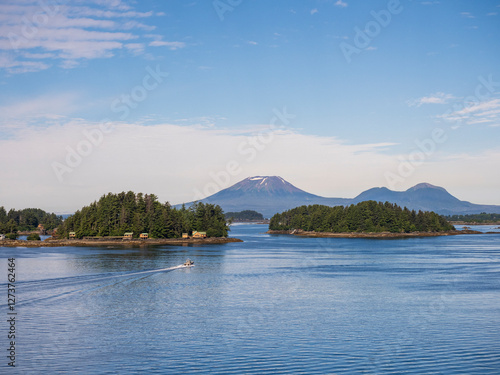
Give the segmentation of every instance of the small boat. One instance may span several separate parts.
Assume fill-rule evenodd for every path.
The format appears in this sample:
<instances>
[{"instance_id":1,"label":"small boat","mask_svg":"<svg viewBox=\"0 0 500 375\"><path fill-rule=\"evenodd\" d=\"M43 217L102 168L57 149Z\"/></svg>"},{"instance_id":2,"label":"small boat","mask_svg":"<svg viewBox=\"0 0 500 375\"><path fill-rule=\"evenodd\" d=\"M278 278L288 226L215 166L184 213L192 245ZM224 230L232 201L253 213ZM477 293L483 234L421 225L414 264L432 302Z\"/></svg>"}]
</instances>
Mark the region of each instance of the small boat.
<instances>
[{"instance_id":1,"label":"small boat","mask_svg":"<svg viewBox=\"0 0 500 375\"><path fill-rule=\"evenodd\" d=\"M189 259L188 258L184 264L184 266L189 267L194 265L194 262L191 260Z\"/></svg>"}]
</instances>

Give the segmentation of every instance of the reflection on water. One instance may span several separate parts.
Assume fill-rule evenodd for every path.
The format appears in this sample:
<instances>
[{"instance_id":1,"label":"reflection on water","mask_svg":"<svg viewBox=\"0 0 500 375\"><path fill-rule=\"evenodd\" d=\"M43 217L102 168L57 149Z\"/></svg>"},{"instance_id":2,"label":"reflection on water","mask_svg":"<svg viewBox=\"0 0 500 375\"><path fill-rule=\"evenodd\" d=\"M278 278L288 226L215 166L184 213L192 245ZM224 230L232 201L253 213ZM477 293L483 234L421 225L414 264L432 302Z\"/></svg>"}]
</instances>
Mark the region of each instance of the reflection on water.
<instances>
[{"instance_id":1,"label":"reflection on water","mask_svg":"<svg viewBox=\"0 0 500 375\"><path fill-rule=\"evenodd\" d=\"M18 286L18 342L19 367L10 373L158 373L440 373L495 374L500 367L500 235L479 235L391 240L302 238L265 234L266 225L235 225L230 235L244 239L244 243L208 246L129 248L84 248L0 249L2 269L6 269L6 257L17 257ZM181 265L187 258L195 260L195 268L158 272L139 273Z\"/></svg>"}]
</instances>

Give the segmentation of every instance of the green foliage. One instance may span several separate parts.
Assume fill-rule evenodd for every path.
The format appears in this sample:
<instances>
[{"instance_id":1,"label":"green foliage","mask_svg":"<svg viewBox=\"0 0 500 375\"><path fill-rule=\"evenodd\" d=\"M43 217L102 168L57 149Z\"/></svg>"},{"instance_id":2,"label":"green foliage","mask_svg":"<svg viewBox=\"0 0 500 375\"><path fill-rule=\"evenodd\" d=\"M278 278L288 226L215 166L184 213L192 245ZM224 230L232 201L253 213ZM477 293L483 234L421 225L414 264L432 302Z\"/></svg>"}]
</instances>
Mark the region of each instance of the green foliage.
<instances>
[{"instance_id":1,"label":"green foliage","mask_svg":"<svg viewBox=\"0 0 500 375\"><path fill-rule=\"evenodd\" d=\"M57 231L59 237L68 237L70 232L75 232L77 239L86 236L123 236L125 232L133 232L136 238L142 233L149 233L149 238L179 238L184 233L189 233L194 230L207 232L207 237L227 237L228 229L221 206L210 204L196 203L187 210L184 206L179 210L172 208L168 202L164 204L160 203L155 195L130 192L115 194L109 194L102 196L99 200L83 208L65 220L59 227Z\"/></svg>"},{"instance_id":2,"label":"green foliage","mask_svg":"<svg viewBox=\"0 0 500 375\"><path fill-rule=\"evenodd\" d=\"M453 230L453 226L447 222L445 218L433 212L411 211L406 208L402 208L395 204L370 201L364 201L356 205L331 207L320 205L302 206L275 215L270 219L269 230L284 230L301 229L306 231L329 232L339 233L346 232L381 232L386 231L397 233L421 231L426 232L433 232Z\"/></svg>"},{"instance_id":3,"label":"green foliage","mask_svg":"<svg viewBox=\"0 0 500 375\"><path fill-rule=\"evenodd\" d=\"M237 212L231 212L225 213L226 220L227 219L231 219L234 221L254 221L263 220L264 218L262 214L252 210L243 210L245 211Z\"/></svg>"},{"instance_id":4,"label":"green foliage","mask_svg":"<svg viewBox=\"0 0 500 375\"><path fill-rule=\"evenodd\" d=\"M46 230L52 230L62 223L62 217L52 213L48 213L40 209L30 208L19 210L11 209L7 214L4 207L0 207L0 232L9 232L8 228L12 227L13 222L16 226L16 230L25 231L31 231L37 229L39 224L43 224ZM10 232L15 232L11 230Z\"/></svg>"},{"instance_id":5,"label":"green foliage","mask_svg":"<svg viewBox=\"0 0 500 375\"><path fill-rule=\"evenodd\" d=\"M5 235L5 237L6 239L15 240L17 239L17 234L15 233L9 233Z\"/></svg>"},{"instance_id":6,"label":"green foliage","mask_svg":"<svg viewBox=\"0 0 500 375\"><path fill-rule=\"evenodd\" d=\"M18 231L18 224L12 219L11 219L6 222L0 222L0 233L17 233Z\"/></svg>"},{"instance_id":7,"label":"green foliage","mask_svg":"<svg viewBox=\"0 0 500 375\"><path fill-rule=\"evenodd\" d=\"M29 241L39 241L41 240L40 236L36 233L33 233L29 235L28 234L27 239Z\"/></svg>"},{"instance_id":8,"label":"green foliage","mask_svg":"<svg viewBox=\"0 0 500 375\"><path fill-rule=\"evenodd\" d=\"M492 213L488 214L484 212L479 214L457 215L450 215L444 217L449 221L461 221L470 223L474 223L495 222L495 223L500 222L500 214L496 214Z\"/></svg>"}]
</instances>

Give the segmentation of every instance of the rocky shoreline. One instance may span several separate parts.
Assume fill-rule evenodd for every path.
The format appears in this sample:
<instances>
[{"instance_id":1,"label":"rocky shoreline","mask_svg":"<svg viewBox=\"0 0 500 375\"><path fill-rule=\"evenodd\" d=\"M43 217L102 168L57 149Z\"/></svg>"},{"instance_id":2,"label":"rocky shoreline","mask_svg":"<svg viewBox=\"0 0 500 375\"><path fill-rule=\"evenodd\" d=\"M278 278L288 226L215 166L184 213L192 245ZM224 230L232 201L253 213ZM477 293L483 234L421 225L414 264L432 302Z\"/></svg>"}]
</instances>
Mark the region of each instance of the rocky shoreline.
<instances>
[{"instance_id":1,"label":"rocky shoreline","mask_svg":"<svg viewBox=\"0 0 500 375\"><path fill-rule=\"evenodd\" d=\"M185 239L176 238L164 239L150 239L142 240L138 239L128 240L91 240L69 239L48 239L44 241L9 240L7 239L0 241L0 247L54 247L77 246L87 247L100 246L121 246L126 247L166 245L185 245L192 244L196 245L211 244L221 244L239 242L243 242L241 239L235 238L215 237L217 238L211 238L195 239L191 238Z\"/></svg>"},{"instance_id":2,"label":"rocky shoreline","mask_svg":"<svg viewBox=\"0 0 500 375\"><path fill-rule=\"evenodd\" d=\"M469 230L458 230L442 232L412 232L408 233L376 232L365 233L365 232L338 233L326 232L318 232L298 230L270 230L265 233L272 234L283 234L307 237L317 237L324 238L328 237L339 238L404 238L425 237L448 236L452 235L475 234L485 234L484 232ZM500 234L495 232L486 232L489 233L493 233Z\"/></svg>"}]
</instances>

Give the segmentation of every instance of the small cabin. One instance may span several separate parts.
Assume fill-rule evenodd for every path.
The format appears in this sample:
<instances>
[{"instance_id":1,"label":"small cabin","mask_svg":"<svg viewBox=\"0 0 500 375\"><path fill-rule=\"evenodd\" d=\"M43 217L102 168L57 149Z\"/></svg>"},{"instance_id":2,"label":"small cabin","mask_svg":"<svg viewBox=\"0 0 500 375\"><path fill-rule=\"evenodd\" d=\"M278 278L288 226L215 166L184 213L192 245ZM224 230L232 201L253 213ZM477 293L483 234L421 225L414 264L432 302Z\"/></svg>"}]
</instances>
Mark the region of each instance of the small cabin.
<instances>
[{"instance_id":1,"label":"small cabin","mask_svg":"<svg viewBox=\"0 0 500 375\"><path fill-rule=\"evenodd\" d=\"M140 239L148 239L149 236L148 233L141 233L140 235Z\"/></svg>"},{"instance_id":2,"label":"small cabin","mask_svg":"<svg viewBox=\"0 0 500 375\"><path fill-rule=\"evenodd\" d=\"M124 240L132 240L133 238L133 232L126 232L123 237Z\"/></svg>"},{"instance_id":3,"label":"small cabin","mask_svg":"<svg viewBox=\"0 0 500 375\"><path fill-rule=\"evenodd\" d=\"M5 239L5 235L4 234L0 234L0 240L4 240Z\"/></svg>"},{"instance_id":4,"label":"small cabin","mask_svg":"<svg viewBox=\"0 0 500 375\"><path fill-rule=\"evenodd\" d=\"M188 233L182 233L182 238L189 238L189 237Z\"/></svg>"},{"instance_id":5,"label":"small cabin","mask_svg":"<svg viewBox=\"0 0 500 375\"><path fill-rule=\"evenodd\" d=\"M69 232L69 238L72 239L76 238L76 232Z\"/></svg>"},{"instance_id":6,"label":"small cabin","mask_svg":"<svg viewBox=\"0 0 500 375\"><path fill-rule=\"evenodd\" d=\"M195 238L205 238L207 237L206 232L203 232L193 231L193 233L192 237Z\"/></svg>"}]
</instances>

